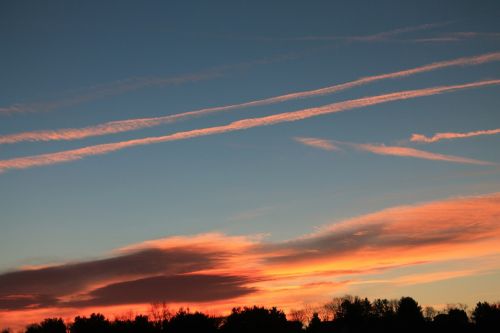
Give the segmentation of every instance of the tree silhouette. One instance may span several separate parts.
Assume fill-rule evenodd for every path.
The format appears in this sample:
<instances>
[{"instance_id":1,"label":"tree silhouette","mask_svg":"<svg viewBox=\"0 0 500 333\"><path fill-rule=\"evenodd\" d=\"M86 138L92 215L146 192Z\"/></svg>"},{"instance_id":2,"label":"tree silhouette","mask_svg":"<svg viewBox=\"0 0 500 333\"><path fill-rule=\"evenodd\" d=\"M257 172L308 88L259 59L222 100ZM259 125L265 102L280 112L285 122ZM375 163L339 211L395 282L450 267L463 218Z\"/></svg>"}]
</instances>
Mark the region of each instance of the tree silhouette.
<instances>
[{"instance_id":1,"label":"tree silhouette","mask_svg":"<svg viewBox=\"0 0 500 333\"><path fill-rule=\"evenodd\" d=\"M491 305L487 302L478 302L472 314L472 318L476 325L478 332L496 332L500 327L500 304L493 304Z\"/></svg>"},{"instance_id":2,"label":"tree silhouette","mask_svg":"<svg viewBox=\"0 0 500 333\"><path fill-rule=\"evenodd\" d=\"M435 316L432 325L434 332L454 332L459 333L466 332L470 331L471 328L468 317L465 311L461 309L452 308L448 310L448 313L442 313Z\"/></svg>"},{"instance_id":3,"label":"tree silhouette","mask_svg":"<svg viewBox=\"0 0 500 333\"><path fill-rule=\"evenodd\" d=\"M70 333L107 333L110 329L110 324L108 320L101 314L92 313L90 318L77 316L74 321L74 322L70 327Z\"/></svg>"},{"instance_id":4,"label":"tree silhouette","mask_svg":"<svg viewBox=\"0 0 500 333\"><path fill-rule=\"evenodd\" d=\"M424 319L422 309L414 299L410 297L403 297L399 300L396 312L396 324L399 330L403 330L406 332L420 332L424 325Z\"/></svg>"},{"instance_id":5,"label":"tree silhouette","mask_svg":"<svg viewBox=\"0 0 500 333\"><path fill-rule=\"evenodd\" d=\"M173 317L172 313L165 302L160 303L153 303L151 304L149 312L152 318L153 324L158 331L166 330L169 320Z\"/></svg>"},{"instance_id":6,"label":"tree silhouette","mask_svg":"<svg viewBox=\"0 0 500 333\"><path fill-rule=\"evenodd\" d=\"M371 331L394 331L394 322L398 305L398 301L394 300L381 299L377 299L373 301L371 311L371 317L370 317L367 325Z\"/></svg>"},{"instance_id":7,"label":"tree silhouette","mask_svg":"<svg viewBox=\"0 0 500 333\"><path fill-rule=\"evenodd\" d=\"M317 333L321 332L321 321L319 317L318 313L314 313L307 327L307 330L305 330L309 333Z\"/></svg>"},{"instance_id":8,"label":"tree silhouette","mask_svg":"<svg viewBox=\"0 0 500 333\"><path fill-rule=\"evenodd\" d=\"M147 333L151 333L160 332L153 322L149 321L148 316L142 315L137 315L134 320L126 319L121 320L115 319L113 322L109 323L110 327L109 332L116 333L129 333L136 332Z\"/></svg>"},{"instance_id":9,"label":"tree silhouette","mask_svg":"<svg viewBox=\"0 0 500 333\"><path fill-rule=\"evenodd\" d=\"M217 332L218 326L218 322L216 318L210 317L200 312L190 313L189 310L185 310L181 309L171 318L166 327L166 332L176 333L180 333L203 332L210 333Z\"/></svg>"},{"instance_id":10,"label":"tree silhouette","mask_svg":"<svg viewBox=\"0 0 500 333\"><path fill-rule=\"evenodd\" d=\"M234 308L231 313L227 318L222 327L222 331L226 333L240 333L261 332L266 331L279 333L282 332L288 332L289 327L284 312L274 307L270 309L254 306L255 307Z\"/></svg>"},{"instance_id":11,"label":"tree silhouette","mask_svg":"<svg viewBox=\"0 0 500 333\"><path fill-rule=\"evenodd\" d=\"M412 297L403 297L398 300L376 299L372 302L365 298L346 296L337 298L320 307L307 307L302 310L295 310L292 320L287 320L285 313L275 307L269 308L255 306L233 309L228 317L213 317L200 312L192 313L182 308L174 315L164 306L153 315L153 321L147 315L138 315L134 319L130 316L110 321L101 314L94 313L87 317L76 316L72 324L65 324L61 318L49 318L27 327L24 333L193 333L268 333L337 333L377 332L392 333L406 332L455 333L473 333L500 332L500 303L478 302L471 314L472 322L468 317L464 306L451 307L440 313L431 308L427 308L425 320L420 306ZM303 324L314 310L329 312L313 313L306 328ZM7 328L0 333L12 333Z\"/></svg>"},{"instance_id":12,"label":"tree silhouette","mask_svg":"<svg viewBox=\"0 0 500 333\"><path fill-rule=\"evenodd\" d=\"M40 324L33 324L27 327L26 333L66 333L66 326L64 322L61 318L48 318L43 320Z\"/></svg>"}]
</instances>

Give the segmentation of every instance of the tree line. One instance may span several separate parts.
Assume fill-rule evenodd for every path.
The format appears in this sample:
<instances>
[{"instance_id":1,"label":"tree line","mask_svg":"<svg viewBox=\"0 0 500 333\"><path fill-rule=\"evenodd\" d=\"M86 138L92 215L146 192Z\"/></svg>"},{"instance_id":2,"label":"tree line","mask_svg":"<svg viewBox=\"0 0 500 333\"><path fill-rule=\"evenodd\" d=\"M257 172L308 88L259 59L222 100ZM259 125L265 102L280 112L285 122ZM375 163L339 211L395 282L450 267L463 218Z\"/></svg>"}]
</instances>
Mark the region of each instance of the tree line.
<instances>
[{"instance_id":1,"label":"tree line","mask_svg":"<svg viewBox=\"0 0 500 333\"><path fill-rule=\"evenodd\" d=\"M290 311L288 315L275 307L268 308L255 306L233 308L229 316L211 316L201 312L191 312L187 309L180 309L173 314L165 304L152 304L149 314L118 318L111 320L98 313L94 313L89 316L76 316L72 322L65 323L62 318L47 318L40 322L27 326L23 333L219 333L244 333L271 332L275 333L380 332L500 332L500 303L479 302L472 311L467 312L464 305L449 306L446 310L438 311L430 307L422 308L412 297L403 297L398 300L377 299L373 301L364 298L345 296L333 300L318 308L308 308ZM11 333L10 329L4 329L1 333Z\"/></svg>"}]
</instances>

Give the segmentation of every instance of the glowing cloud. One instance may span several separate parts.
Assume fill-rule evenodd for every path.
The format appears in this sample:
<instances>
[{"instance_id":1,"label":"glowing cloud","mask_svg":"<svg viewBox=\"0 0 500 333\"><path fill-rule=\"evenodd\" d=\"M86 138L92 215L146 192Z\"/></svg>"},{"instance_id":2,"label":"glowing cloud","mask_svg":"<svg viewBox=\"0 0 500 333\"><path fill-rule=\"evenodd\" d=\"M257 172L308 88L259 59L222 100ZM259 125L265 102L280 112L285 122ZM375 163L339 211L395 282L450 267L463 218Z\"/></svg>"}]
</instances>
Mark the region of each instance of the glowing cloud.
<instances>
[{"instance_id":1,"label":"glowing cloud","mask_svg":"<svg viewBox=\"0 0 500 333\"><path fill-rule=\"evenodd\" d=\"M419 204L395 207L349 219L324 227L313 233L287 241L274 243L266 242L259 238L238 237L216 234L176 237L150 241L120 249L104 259L59 264L35 269L23 269L0 274L0 317L21 322L27 318L65 313L69 315L92 309L105 312L121 307L144 306L153 301L166 301L172 304L189 304L195 308L216 306L230 308L235 304L253 304L298 306L304 298L322 300L341 290L345 292L352 286L367 283L383 283L394 285L420 284L482 273L485 267L471 259L490 256L491 260L486 269L499 269L496 256L500 255L500 192L486 195L456 198ZM438 271L418 270L425 263L440 263L470 259L467 269L443 270L443 265L437 265ZM397 269L413 265L414 269L410 275Z\"/></svg>"},{"instance_id":2,"label":"glowing cloud","mask_svg":"<svg viewBox=\"0 0 500 333\"><path fill-rule=\"evenodd\" d=\"M306 137L296 137L298 138L294 138L294 140L305 145L325 150L330 151L339 150L339 147L335 146L332 141L323 139Z\"/></svg>"},{"instance_id":3,"label":"glowing cloud","mask_svg":"<svg viewBox=\"0 0 500 333\"><path fill-rule=\"evenodd\" d=\"M451 162L458 163L482 165L495 165L495 163L474 159L450 155L434 153L407 147L395 146L391 146L371 144L366 144L350 143L348 144L359 150L365 151L380 155L386 155L417 158L431 160Z\"/></svg>"},{"instance_id":4,"label":"glowing cloud","mask_svg":"<svg viewBox=\"0 0 500 333\"><path fill-rule=\"evenodd\" d=\"M293 93L237 104L208 108L171 115L157 117L132 119L108 122L92 126L80 128L70 128L54 130L47 130L24 132L5 135L0 135L0 144L16 143L26 141L40 141L73 140L118 133L130 131L157 126L163 124L170 123L194 117L201 116L217 112L228 111L241 108L254 107L279 103L297 99L309 98L333 93L382 80L399 78L449 67L458 66L466 66L477 65L500 60L500 52L496 52L477 56L460 58L453 60L438 62L406 70L361 78L356 80L345 83L318 89Z\"/></svg>"},{"instance_id":5,"label":"glowing cloud","mask_svg":"<svg viewBox=\"0 0 500 333\"><path fill-rule=\"evenodd\" d=\"M477 136L492 135L500 134L500 129L494 129L490 130L483 130L467 132L463 133L451 132L437 133L430 137L420 134L412 134L410 141L420 143L432 143L437 142L443 140L448 140L473 137Z\"/></svg>"},{"instance_id":6,"label":"glowing cloud","mask_svg":"<svg viewBox=\"0 0 500 333\"><path fill-rule=\"evenodd\" d=\"M5 160L0 160L0 172L6 171L10 169L24 169L32 167L75 161L90 156L101 155L131 147L163 142L175 141L198 137L237 131L258 127L302 120L318 116L399 100L403 100L455 91L464 89L482 87L500 84L500 80L488 80L464 84L403 91L351 100L330 104L324 106L282 113L263 117L238 120L227 125L191 130L158 137L150 137L120 142L96 145L72 150Z\"/></svg>"},{"instance_id":7,"label":"glowing cloud","mask_svg":"<svg viewBox=\"0 0 500 333\"><path fill-rule=\"evenodd\" d=\"M283 243L266 245L268 267L272 272L283 276L306 273L310 274L331 273L332 275L341 274L342 270L351 270L373 268L388 265L399 265L474 257L481 255L498 254L500 250L500 242L494 244L500 236L500 227L497 222L500 217L500 193L474 197L458 198L414 205L396 207L350 219L325 227L314 233Z\"/></svg>"},{"instance_id":8,"label":"glowing cloud","mask_svg":"<svg viewBox=\"0 0 500 333\"><path fill-rule=\"evenodd\" d=\"M305 145L320 149L332 151L341 149L337 145L349 146L359 150L365 151L380 155L386 155L417 158L431 160L444 161L458 163L482 165L495 165L495 163L456 156L434 153L407 147L397 146L388 146L381 144L364 144L348 142L325 140L327 139L311 138L295 138L296 141Z\"/></svg>"}]
</instances>

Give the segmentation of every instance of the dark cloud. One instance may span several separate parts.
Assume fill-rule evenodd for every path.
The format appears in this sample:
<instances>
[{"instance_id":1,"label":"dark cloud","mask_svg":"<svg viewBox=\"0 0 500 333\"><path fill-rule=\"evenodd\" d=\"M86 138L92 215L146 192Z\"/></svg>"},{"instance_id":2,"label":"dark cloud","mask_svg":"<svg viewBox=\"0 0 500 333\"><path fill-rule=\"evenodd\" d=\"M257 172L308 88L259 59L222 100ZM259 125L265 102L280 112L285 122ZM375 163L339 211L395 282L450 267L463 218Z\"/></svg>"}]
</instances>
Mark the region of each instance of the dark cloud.
<instances>
[{"instance_id":1,"label":"dark cloud","mask_svg":"<svg viewBox=\"0 0 500 333\"><path fill-rule=\"evenodd\" d=\"M264 253L285 253L281 255L275 255L266 259L270 263L288 263L298 261L304 261L328 257L332 259L350 253L355 253L366 249L377 250L375 249L386 250L392 248L410 248L441 244L454 244L465 243L490 238L490 232L496 228L490 224L478 225L473 223L465 224L438 226L432 229L427 225L420 230L412 231L407 228L398 231L391 229L390 223L378 222L369 224L354 224L348 227L320 233L314 236L276 244L267 244L262 246L260 250ZM407 219L411 221L411 216ZM418 224L419 220L414 222Z\"/></svg>"},{"instance_id":2,"label":"dark cloud","mask_svg":"<svg viewBox=\"0 0 500 333\"><path fill-rule=\"evenodd\" d=\"M168 249L146 249L105 259L60 265L31 270L23 270L5 273L0 275L0 309L39 307L51 306L55 304L58 297L84 292L91 285L97 283L105 283L110 280L126 281L160 275L173 277L182 274L217 267L225 254L201 248L188 249L179 247ZM157 295L163 295L161 290L157 290Z\"/></svg>"},{"instance_id":3,"label":"dark cloud","mask_svg":"<svg viewBox=\"0 0 500 333\"><path fill-rule=\"evenodd\" d=\"M14 310L21 309L42 307L53 306L59 303L57 299L49 295L8 295L10 296L0 297L0 309L5 310Z\"/></svg>"},{"instance_id":4,"label":"dark cloud","mask_svg":"<svg viewBox=\"0 0 500 333\"><path fill-rule=\"evenodd\" d=\"M383 225L379 224L368 225L360 226L327 232L308 238L304 238L277 244L267 244L260 249L265 252L278 253L285 253L282 255L275 255L266 259L268 262L281 263L325 257L333 258L348 253L365 248L367 246L374 246L374 242L379 238L383 230Z\"/></svg>"},{"instance_id":5,"label":"dark cloud","mask_svg":"<svg viewBox=\"0 0 500 333\"><path fill-rule=\"evenodd\" d=\"M193 274L190 275L158 276L112 284L92 291L85 298L89 296L92 298L87 300L74 302L66 305L75 306L96 306L141 303L164 301L167 302L204 302L229 299L245 295L257 291L253 288L244 286L250 282L248 278L243 276L211 275Z\"/></svg>"}]
</instances>

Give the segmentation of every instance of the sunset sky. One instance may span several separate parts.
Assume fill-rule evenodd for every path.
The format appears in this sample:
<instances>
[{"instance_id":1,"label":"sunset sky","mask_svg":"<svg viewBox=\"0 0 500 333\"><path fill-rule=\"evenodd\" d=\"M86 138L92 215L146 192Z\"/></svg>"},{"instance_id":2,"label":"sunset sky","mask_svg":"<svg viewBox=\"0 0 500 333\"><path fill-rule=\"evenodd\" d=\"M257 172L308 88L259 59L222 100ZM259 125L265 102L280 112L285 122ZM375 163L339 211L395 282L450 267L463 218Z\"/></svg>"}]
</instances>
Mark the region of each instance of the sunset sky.
<instances>
[{"instance_id":1,"label":"sunset sky","mask_svg":"<svg viewBox=\"0 0 500 333\"><path fill-rule=\"evenodd\" d=\"M238 305L274 305L287 310L318 304L346 294L390 298L412 295L421 305L443 306L450 303L500 300L500 19L499 1L378 1L1 1L0 15L0 327L19 327L49 316L68 318L97 311L110 316L147 310L150 303L164 301L172 307L187 306L212 313L223 313Z\"/></svg>"}]
</instances>

